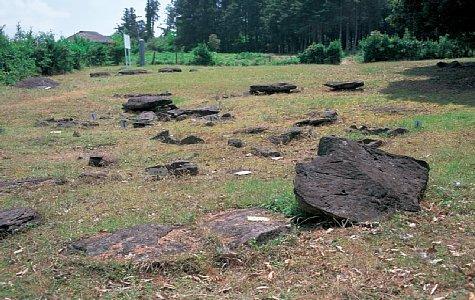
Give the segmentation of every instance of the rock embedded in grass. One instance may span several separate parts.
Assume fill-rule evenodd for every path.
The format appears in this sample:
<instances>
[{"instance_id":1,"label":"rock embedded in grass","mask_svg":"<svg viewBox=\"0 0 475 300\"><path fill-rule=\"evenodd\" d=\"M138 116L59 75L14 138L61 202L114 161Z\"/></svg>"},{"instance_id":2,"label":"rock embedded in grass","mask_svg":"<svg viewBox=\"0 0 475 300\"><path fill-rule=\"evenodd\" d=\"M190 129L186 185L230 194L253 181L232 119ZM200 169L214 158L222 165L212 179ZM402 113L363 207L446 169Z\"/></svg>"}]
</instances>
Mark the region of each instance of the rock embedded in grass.
<instances>
[{"instance_id":1,"label":"rock embedded in grass","mask_svg":"<svg viewBox=\"0 0 475 300\"><path fill-rule=\"evenodd\" d=\"M66 128L79 126L87 128L95 127L99 126L99 123L90 121L84 121L76 120L73 118L64 118L58 119L52 118L48 118L43 120L38 120L35 125L37 127L44 127L48 126L60 128Z\"/></svg>"},{"instance_id":2,"label":"rock embedded in grass","mask_svg":"<svg viewBox=\"0 0 475 300\"><path fill-rule=\"evenodd\" d=\"M442 61L437 63L437 67L442 68L459 68L464 66L458 61L453 61L449 63Z\"/></svg>"},{"instance_id":3,"label":"rock embedded in grass","mask_svg":"<svg viewBox=\"0 0 475 300\"><path fill-rule=\"evenodd\" d=\"M281 153L278 151L273 150L265 148L253 148L252 150L252 154L256 156L263 157L267 157L265 158L272 157L282 157Z\"/></svg>"},{"instance_id":4,"label":"rock embedded in grass","mask_svg":"<svg viewBox=\"0 0 475 300\"><path fill-rule=\"evenodd\" d=\"M198 166L188 161L177 161L166 165L162 165L151 167L146 169L147 174L158 177L156 179L160 179L169 175L177 176L178 177L187 175L194 176L198 175L199 171Z\"/></svg>"},{"instance_id":5,"label":"rock embedded in grass","mask_svg":"<svg viewBox=\"0 0 475 300\"><path fill-rule=\"evenodd\" d=\"M104 167L109 166L115 163L116 163L116 159L111 156L107 154L92 154L94 155L90 155L88 165L92 167Z\"/></svg>"},{"instance_id":6,"label":"rock embedded in grass","mask_svg":"<svg viewBox=\"0 0 475 300\"><path fill-rule=\"evenodd\" d=\"M180 140L177 139L171 136L169 130L165 130L161 132L154 137L153 136L152 140L156 140L167 144L176 144L174 145L180 144Z\"/></svg>"},{"instance_id":7,"label":"rock embedded in grass","mask_svg":"<svg viewBox=\"0 0 475 300\"><path fill-rule=\"evenodd\" d=\"M393 137L406 134L410 131L405 128L399 127L391 129L386 127L376 128L368 127L364 125L361 126L351 125L348 129L349 132L357 132L361 133L365 135L385 135Z\"/></svg>"},{"instance_id":8,"label":"rock embedded in grass","mask_svg":"<svg viewBox=\"0 0 475 300\"><path fill-rule=\"evenodd\" d=\"M112 75L108 72L92 72L91 74L90 72L90 77L92 78L109 77Z\"/></svg>"},{"instance_id":9,"label":"rock embedded in grass","mask_svg":"<svg viewBox=\"0 0 475 300\"><path fill-rule=\"evenodd\" d=\"M173 102L170 96L143 96L141 97L135 97L128 99L127 103L123 104L123 109L126 111L136 112L153 111L157 110L161 107L164 107L172 104Z\"/></svg>"},{"instance_id":10,"label":"rock embedded in grass","mask_svg":"<svg viewBox=\"0 0 475 300\"><path fill-rule=\"evenodd\" d=\"M159 69L159 73L171 73L182 72L182 69L177 67L164 67Z\"/></svg>"},{"instance_id":11,"label":"rock embedded in grass","mask_svg":"<svg viewBox=\"0 0 475 300\"><path fill-rule=\"evenodd\" d=\"M399 211L420 212L419 203L424 195L429 177L429 167L426 162L409 157L391 154L381 150L361 145L357 142L335 137L325 137L320 140L317 158L308 163L299 163L296 167L296 176L294 182L294 192L303 210L311 214L359 223L378 221Z\"/></svg>"},{"instance_id":12,"label":"rock embedded in grass","mask_svg":"<svg viewBox=\"0 0 475 300\"><path fill-rule=\"evenodd\" d=\"M228 145L232 147L239 148L245 147L243 146L245 145L243 141L238 139L229 139L228 141Z\"/></svg>"},{"instance_id":13,"label":"rock embedded in grass","mask_svg":"<svg viewBox=\"0 0 475 300\"><path fill-rule=\"evenodd\" d=\"M202 144L206 142L201 138L197 136L193 135L189 135L191 136L186 137L180 141L180 145L185 145Z\"/></svg>"},{"instance_id":14,"label":"rock embedded in grass","mask_svg":"<svg viewBox=\"0 0 475 300\"><path fill-rule=\"evenodd\" d=\"M315 127L333 124L337 121L338 117L338 115L336 111L332 110L325 110L321 115L321 117L317 118L308 119L301 121L300 121L293 125L296 127L300 127L311 126Z\"/></svg>"},{"instance_id":15,"label":"rock embedded in grass","mask_svg":"<svg viewBox=\"0 0 475 300\"><path fill-rule=\"evenodd\" d=\"M0 239L8 235L9 234L13 234L19 231L24 230L33 225L37 225L41 220L40 216L38 212L30 208L12 208L14 209L2 210L0 212Z\"/></svg>"},{"instance_id":16,"label":"rock embedded in grass","mask_svg":"<svg viewBox=\"0 0 475 300\"><path fill-rule=\"evenodd\" d=\"M233 132L236 134L259 134L264 132L268 130L268 128L266 127L259 126L257 127L253 127L247 128Z\"/></svg>"},{"instance_id":17,"label":"rock embedded in grass","mask_svg":"<svg viewBox=\"0 0 475 300\"><path fill-rule=\"evenodd\" d=\"M363 81L346 81L344 82L328 82L324 84L325 86L330 87L333 91L352 90L356 90L361 89L365 85Z\"/></svg>"},{"instance_id":18,"label":"rock embedded in grass","mask_svg":"<svg viewBox=\"0 0 475 300\"><path fill-rule=\"evenodd\" d=\"M147 74L148 72L147 70L143 69L126 69L118 72L121 75L136 75Z\"/></svg>"},{"instance_id":19,"label":"rock embedded in grass","mask_svg":"<svg viewBox=\"0 0 475 300\"><path fill-rule=\"evenodd\" d=\"M302 136L303 132L303 130L299 128L295 127L293 128L292 128L288 131L282 134L269 137L268 140L272 143L276 145L286 145L292 141L298 139Z\"/></svg>"},{"instance_id":20,"label":"rock embedded in grass","mask_svg":"<svg viewBox=\"0 0 475 300\"><path fill-rule=\"evenodd\" d=\"M57 82L49 78L43 77L32 77L20 81L15 84L15 87L19 88L34 89L50 89L58 87L60 84Z\"/></svg>"},{"instance_id":21,"label":"rock embedded in grass","mask_svg":"<svg viewBox=\"0 0 475 300\"><path fill-rule=\"evenodd\" d=\"M383 145L383 141L379 140L371 139L362 139L357 141L358 143L372 148L378 148L382 146Z\"/></svg>"},{"instance_id":22,"label":"rock embedded in grass","mask_svg":"<svg viewBox=\"0 0 475 300\"><path fill-rule=\"evenodd\" d=\"M66 181L61 179L57 179L49 177L44 177L46 178L30 178L18 180L0 180L0 192L7 192L13 189L18 188L24 188L31 187L40 186L48 184L58 185L62 185L66 183Z\"/></svg>"},{"instance_id":23,"label":"rock embedded in grass","mask_svg":"<svg viewBox=\"0 0 475 300\"><path fill-rule=\"evenodd\" d=\"M293 84L289 83L274 83L276 84L272 84L256 85L250 86L250 93L254 95L264 94L269 95L279 93L291 93L297 89L297 86Z\"/></svg>"}]
</instances>

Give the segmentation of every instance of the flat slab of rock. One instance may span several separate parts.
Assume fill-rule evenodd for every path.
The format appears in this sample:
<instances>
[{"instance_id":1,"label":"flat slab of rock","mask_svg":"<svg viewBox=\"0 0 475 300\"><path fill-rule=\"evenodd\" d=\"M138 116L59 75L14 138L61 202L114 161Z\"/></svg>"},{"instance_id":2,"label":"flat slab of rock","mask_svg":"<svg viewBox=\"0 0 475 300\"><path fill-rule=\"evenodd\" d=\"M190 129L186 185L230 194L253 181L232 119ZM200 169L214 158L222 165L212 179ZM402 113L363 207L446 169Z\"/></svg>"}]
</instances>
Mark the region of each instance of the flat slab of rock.
<instances>
[{"instance_id":1,"label":"flat slab of rock","mask_svg":"<svg viewBox=\"0 0 475 300\"><path fill-rule=\"evenodd\" d=\"M338 117L338 115L336 111L332 110L327 110L323 111L318 118L307 119L296 123L294 126L296 127L300 127L311 126L316 127L333 124L337 121Z\"/></svg>"},{"instance_id":2,"label":"flat slab of rock","mask_svg":"<svg viewBox=\"0 0 475 300\"><path fill-rule=\"evenodd\" d=\"M386 135L392 137L406 134L410 131L405 128L400 127L391 129L386 127L378 128L376 128L368 127L364 125L360 126L353 125L349 127L348 131L351 132L359 132L365 135Z\"/></svg>"},{"instance_id":3,"label":"flat slab of rock","mask_svg":"<svg viewBox=\"0 0 475 300\"><path fill-rule=\"evenodd\" d=\"M34 89L50 89L55 88L59 86L59 83L49 78L43 77L32 77L22 80L15 84L15 87L19 88Z\"/></svg>"},{"instance_id":4,"label":"flat slab of rock","mask_svg":"<svg viewBox=\"0 0 475 300\"><path fill-rule=\"evenodd\" d=\"M146 171L149 175L154 176L158 179L171 175L179 177L187 175L194 176L198 175L199 171L198 166L188 161L178 161L165 165L163 165L147 168Z\"/></svg>"},{"instance_id":5,"label":"flat slab of rock","mask_svg":"<svg viewBox=\"0 0 475 300\"><path fill-rule=\"evenodd\" d=\"M18 188L32 187L44 185L49 184L57 185L61 185L65 183L65 181L60 179L56 179L47 177L48 178L30 178L18 180L0 180L0 192L4 192L9 191L13 189Z\"/></svg>"},{"instance_id":6,"label":"flat slab of rock","mask_svg":"<svg viewBox=\"0 0 475 300\"><path fill-rule=\"evenodd\" d=\"M288 220L279 215L274 214L266 210L253 208L254 209L245 209L228 211L208 216L201 222L201 226L207 234L217 238L222 246L229 250L233 250L241 246L251 242L264 243L290 231L290 226Z\"/></svg>"},{"instance_id":7,"label":"flat slab of rock","mask_svg":"<svg viewBox=\"0 0 475 300\"><path fill-rule=\"evenodd\" d=\"M229 139L228 141L228 145L232 147L239 148L245 147L243 146L245 145L243 141L238 139Z\"/></svg>"},{"instance_id":8,"label":"flat slab of rock","mask_svg":"<svg viewBox=\"0 0 475 300\"><path fill-rule=\"evenodd\" d=\"M0 211L0 239L4 237L9 234L12 234L18 231L26 229L30 226L38 224L40 221L40 215L34 210L30 208L13 208L15 209L3 210Z\"/></svg>"},{"instance_id":9,"label":"flat slab of rock","mask_svg":"<svg viewBox=\"0 0 475 300\"><path fill-rule=\"evenodd\" d=\"M193 135L189 135L191 136L186 137L180 141L180 145L185 145L202 144L206 142L201 138L197 136Z\"/></svg>"},{"instance_id":10,"label":"flat slab of rock","mask_svg":"<svg viewBox=\"0 0 475 300\"><path fill-rule=\"evenodd\" d=\"M141 69L128 69L126 70L122 70L118 72L121 75L136 75L147 74L148 72L147 70Z\"/></svg>"},{"instance_id":11,"label":"flat slab of rock","mask_svg":"<svg viewBox=\"0 0 475 300\"><path fill-rule=\"evenodd\" d=\"M114 94L114 97L119 98L128 98L147 97L171 97L172 95L172 93L167 91L166 92L156 93L145 93L127 94Z\"/></svg>"},{"instance_id":12,"label":"flat slab of rock","mask_svg":"<svg viewBox=\"0 0 475 300\"><path fill-rule=\"evenodd\" d=\"M112 75L108 72L93 72L89 74L91 78L106 77L110 77Z\"/></svg>"},{"instance_id":13,"label":"flat slab of rock","mask_svg":"<svg viewBox=\"0 0 475 300\"><path fill-rule=\"evenodd\" d=\"M126 111L139 112L150 111L154 111L162 107L173 104L172 99L168 96L144 96L140 97L135 97L128 99L127 103L123 104L123 109Z\"/></svg>"},{"instance_id":14,"label":"flat slab of rock","mask_svg":"<svg viewBox=\"0 0 475 300\"><path fill-rule=\"evenodd\" d=\"M109 166L115 163L116 163L116 159L111 156L107 154L94 154L89 157L89 166L96 167L104 167Z\"/></svg>"},{"instance_id":15,"label":"flat slab of rock","mask_svg":"<svg viewBox=\"0 0 475 300\"><path fill-rule=\"evenodd\" d=\"M263 94L267 94L286 93L290 93L297 89L297 86L293 84L289 83L276 83L274 84L256 85L250 86L250 93L256 95Z\"/></svg>"},{"instance_id":16,"label":"flat slab of rock","mask_svg":"<svg viewBox=\"0 0 475 300\"><path fill-rule=\"evenodd\" d=\"M358 143L364 145L368 147L374 148L378 148L382 146L383 145L383 141L379 140L371 139L362 139L357 141Z\"/></svg>"},{"instance_id":17,"label":"flat slab of rock","mask_svg":"<svg viewBox=\"0 0 475 300\"><path fill-rule=\"evenodd\" d=\"M454 61L447 63L442 61L437 63L437 67L442 68L459 68L463 66L459 61Z\"/></svg>"},{"instance_id":18,"label":"flat slab of rock","mask_svg":"<svg viewBox=\"0 0 475 300\"><path fill-rule=\"evenodd\" d=\"M278 151L273 150L264 148L253 148L252 153L253 155L263 157L280 157L282 156L280 152Z\"/></svg>"},{"instance_id":19,"label":"flat slab of rock","mask_svg":"<svg viewBox=\"0 0 475 300\"><path fill-rule=\"evenodd\" d=\"M268 128L260 126L256 127L253 127L247 128L233 132L236 134L259 134L264 132L268 130Z\"/></svg>"},{"instance_id":20,"label":"flat slab of rock","mask_svg":"<svg viewBox=\"0 0 475 300\"><path fill-rule=\"evenodd\" d=\"M177 145L180 144L180 140L177 139L172 136L171 135L169 131L170 130L166 130L159 133L159 134L152 138L152 140L156 140L167 144L173 144Z\"/></svg>"},{"instance_id":21,"label":"flat slab of rock","mask_svg":"<svg viewBox=\"0 0 475 300\"><path fill-rule=\"evenodd\" d=\"M423 198L429 177L429 167L426 162L409 157L390 154L381 150L365 146L353 141L334 137L325 137L320 140L318 155L314 160L308 163L299 163L296 167L296 175L294 183L294 192L302 208L309 213L339 219L345 219L351 222L370 222L377 221L398 211L416 212L420 210L419 202Z\"/></svg>"},{"instance_id":22,"label":"flat slab of rock","mask_svg":"<svg viewBox=\"0 0 475 300\"><path fill-rule=\"evenodd\" d=\"M282 134L269 137L268 140L272 143L276 145L286 145L292 141L301 137L303 133L303 130L299 128L295 127Z\"/></svg>"},{"instance_id":23,"label":"flat slab of rock","mask_svg":"<svg viewBox=\"0 0 475 300\"><path fill-rule=\"evenodd\" d=\"M177 67L163 67L165 68L160 68L159 71L161 73L169 73L182 72L182 69Z\"/></svg>"},{"instance_id":24,"label":"flat slab of rock","mask_svg":"<svg viewBox=\"0 0 475 300\"><path fill-rule=\"evenodd\" d=\"M40 120L36 122L35 126L40 127L44 127L48 126L60 128L67 128L79 126L87 128L95 127L99 126L99 123L90 121L84 121L76 120L72 118L61 118L63 119L47 118L49 119Z\"/></svg>"},{"instance_id":25,"label":"flat slab of rock","mask_svg":"<svg viewBox=\"0 0 475 300\"><path fill-rule=\"evenodd\" d=\"M157 224L146 224L124 229L111 233L104 233L72 243L69 247L70 252L75 253L81 253L88 256L103 259L133 260L137 261L146 260L159 260L168 255L174 255L185 252L192 252L198 245L187 230L181 227L168 226Z\"/></svg>"},{"instance_id":26,"label":"flat slab of rock","mask_svg":"<svg viewBox=\"0 0 475 300\"><path fill-rule=\"evenodd\" d=\"M349 81L345 82L328 82L324 84L325 86L329 87L333 90L335 91L348 90L356 90L361 88L365 85L363 81Z\"/></svg>"}]
</instances>

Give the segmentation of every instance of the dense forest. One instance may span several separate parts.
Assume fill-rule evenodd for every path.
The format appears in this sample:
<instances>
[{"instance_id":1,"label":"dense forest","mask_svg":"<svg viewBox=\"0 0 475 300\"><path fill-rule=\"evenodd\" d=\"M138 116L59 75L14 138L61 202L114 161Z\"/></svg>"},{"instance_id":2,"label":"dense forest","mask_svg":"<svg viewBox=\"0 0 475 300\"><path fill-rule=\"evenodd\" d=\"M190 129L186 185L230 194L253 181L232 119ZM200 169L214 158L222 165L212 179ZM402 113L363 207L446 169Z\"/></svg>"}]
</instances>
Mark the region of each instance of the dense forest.
<instances>
[{"instance_id":1,"label":"dense forest","mask_svg":"<svg viewBox=\"0 0 475 300\"><path fill-rule=\"evenodd\" d=\"M240 52L244 51L284 53L299 53L314 42L327 44L333 40L340 40L345 50L356 49L360 40L375 30L391 34L403 34L407 29L420 39L435 38L445 34L457 34L469 32L464 38L473 40L473 24L470 13L474 11L474 0L424 0L420 1L406 0L174 0L168 8L167 32L176 32L176 44L190 50L199 43L208 41L210 35L215 34L220 41L220 50L224 52Z\"/></svg>"}]
</instances>

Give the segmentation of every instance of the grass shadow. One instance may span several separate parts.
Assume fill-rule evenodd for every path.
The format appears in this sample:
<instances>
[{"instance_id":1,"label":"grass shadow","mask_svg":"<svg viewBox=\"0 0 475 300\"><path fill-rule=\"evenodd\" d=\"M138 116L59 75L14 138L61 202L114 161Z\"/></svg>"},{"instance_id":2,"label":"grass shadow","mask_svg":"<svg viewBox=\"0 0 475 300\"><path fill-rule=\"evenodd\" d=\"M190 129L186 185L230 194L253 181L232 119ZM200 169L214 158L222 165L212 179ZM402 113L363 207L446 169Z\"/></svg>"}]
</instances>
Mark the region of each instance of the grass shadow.
<instances>
[{"instance_id":1,"label":"grass shadow","mask_svg":"<svg viewBox=\"0 0 475 300\"><path fill-rule=\"evenodd\" d=\"M388 87L384 88L381 92L388 95L390 99L397 100L406 100L422 102L430 102L444 105L451 104L465 105L471 107L475 106L475 99L474 95L475 89L475 63L469 62L458 68L441 68L434 66L417 67L405 70L401 74L410 78L399 81L389 83Z\"/></svg>"}]
</instances>

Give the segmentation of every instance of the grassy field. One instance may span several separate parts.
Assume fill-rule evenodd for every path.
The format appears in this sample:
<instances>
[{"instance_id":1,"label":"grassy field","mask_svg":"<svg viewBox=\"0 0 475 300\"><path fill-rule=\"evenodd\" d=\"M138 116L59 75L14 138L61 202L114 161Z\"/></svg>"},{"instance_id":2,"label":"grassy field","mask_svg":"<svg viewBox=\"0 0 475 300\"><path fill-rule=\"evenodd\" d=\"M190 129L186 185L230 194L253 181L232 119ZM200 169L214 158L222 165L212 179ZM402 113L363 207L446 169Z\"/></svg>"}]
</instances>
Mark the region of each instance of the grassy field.
<instances>
[{"instance_id":1,"label":"grassy field","mask_svg":"<svg viewBox=\"0 0 475 300\"><path fill-rule=\"evenodd\" d=\"M49 185L0 193L0 207L31 206L45 217L42 225L0 241L0 299L66 298L145 299L372 299L465 299L474 292L475 262L475 198L475 68L438 70L434 61L363 64L345 63L339 66L311 65L200 68L199 72L171 74L157 74L157 66L149 67L152 73L141 76L90 79L88 70L53 78L62 84L55 90L24 90L0 86L0 155L1 180L49 176L67 179L69 183L59 186ZM411 134L385 140L384 150L427 160L431 167L430 181L421 214L399 214L373 228L359 227L325 229L314 226L297 228L290 236L240 251L233 265L223 268L211 253L205 253L168 268L145 270L135 264L93 261L87 258L64 255L63 251L69 242L84 236L150 222L169 224L193 224L203 214L232 208L263 207L286 213L291 212L294 205L293 184L295 162L313 157L320 137L331 134L353 138L359 137L344 130L352 124L378 126L407 126ZM128 93L154 93L165 90L173 92L175 104L184 107L216 105L236 116L234 121L207 127L193 120L158 124L146 129L120 129L123 100L112 95ZM327 108L336 109L341 117L338 124L314 129L308 137L279 148L286 158L279 161L246 156L251 146L269 146L266 136L284 131L308 114ZM168 162L175 159L190 159L200 166L200 175L192 178L168 179L159 182L148 180L143 172L146 167ZM118 163L108 168L109 178L96 184L88 183L77 177L89 168L85 156L96 151L106 151L118 158ZM34 126L36 119L72 117L86 121L94 111L99 117L100 126L92 129L62 129L60 134L50 133L56 129ZM251 97L242 95L251 84L284 81L294 82L302 89L302 93ZM178 136L197 134L206 140L206 144L187 146L165 145L149 139L165 128ZM227 141L237 129L259 125L270 127L268 134L242 137L249 147L242 149L227 147ZM364 92L334 93L321 86L325 81L363 79L367 86ZM229 171L241 168L251 169L254 174L245 178L236 178ZM413 127L416 120L422 121L422 128ZM73 130L79 130L81 137L73 137Z\"/></svg>"}]
</instances>

